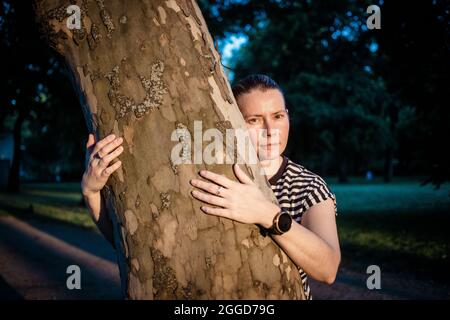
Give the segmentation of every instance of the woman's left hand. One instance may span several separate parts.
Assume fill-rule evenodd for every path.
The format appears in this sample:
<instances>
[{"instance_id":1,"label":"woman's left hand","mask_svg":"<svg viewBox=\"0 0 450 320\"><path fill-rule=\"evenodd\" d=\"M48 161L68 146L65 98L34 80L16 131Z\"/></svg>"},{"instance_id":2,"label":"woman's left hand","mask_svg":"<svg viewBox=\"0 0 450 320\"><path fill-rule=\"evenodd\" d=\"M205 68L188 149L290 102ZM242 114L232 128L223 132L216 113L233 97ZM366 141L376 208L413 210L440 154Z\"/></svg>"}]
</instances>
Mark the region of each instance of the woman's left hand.
<instances>
[{"instance_id":1,"label":"woman's left hand","mask_svg":"<svg viewBox=\"0 0 450 320\"><path fill-rule=\"evenodd\" d=\"M205 192L197 190L192 191L192 195L197 199L207 204L216 206L218 207L205 206L201 206L201 210L208 214L214 215L231 219L242 223L251 224L258 224L266 228L271 227L273 218L279 210L278 206L267 199L259 188L240 168L236 163L233 167L236 176L240 182L233 181L224 176L205 170L200 170L200 176L208 180L193 179L189 182L197 188Z\"/></svg>"}]
</instances>

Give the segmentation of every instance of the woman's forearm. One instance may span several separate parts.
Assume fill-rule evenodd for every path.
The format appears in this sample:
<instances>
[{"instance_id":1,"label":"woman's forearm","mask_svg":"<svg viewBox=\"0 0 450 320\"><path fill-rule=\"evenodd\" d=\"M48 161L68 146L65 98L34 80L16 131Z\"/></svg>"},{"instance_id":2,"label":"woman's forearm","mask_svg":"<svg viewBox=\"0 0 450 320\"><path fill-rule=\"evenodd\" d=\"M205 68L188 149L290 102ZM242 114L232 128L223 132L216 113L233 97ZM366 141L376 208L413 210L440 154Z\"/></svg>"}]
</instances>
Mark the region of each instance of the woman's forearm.
<instances>
[{"instance_id":1,"label":"woman's forearm","mask_svg":"<svg viewBox=\"0 0 450 320\"><path fill-rule=\"evenodd\" d=\"M340 260L340 254L335 250L326 242L318 236L297 222L293 221L291 229L283 235L273 235L272 237L298 267L302 268L306 273L316 280L331 284L334 282L337 272Z\"/></svg>"},{"instance_id":2,"label":"woman's forearm","mask_svg":"<svg viewBox=\"0 0 450 320\"><path fill-rule=\"evenodd\" d=\"M339 250L336 250L320 237L297 222L293 221L290 230L282 235L271 235L274 240L293 261L296 265L304 270L308 275L317 280L330 284L334 282L340 261L340 255ZM264 223L265 227L271 226L273 219L277 212L271 207L265 216L267 217Z\"/></svg>"},{"instance_id":3,"label":"woman's forearm","mask_svg":"<svg viewBox=\"0 0 450 320\"><path fill-rule=\"evenodd\" d=\"M111 221L108 216L106 206L100 192L90 194L84 194L83 196L89 212L94 222L103 235L111 244L114 247L113 229Z\"/></svg>"}]
</instances>

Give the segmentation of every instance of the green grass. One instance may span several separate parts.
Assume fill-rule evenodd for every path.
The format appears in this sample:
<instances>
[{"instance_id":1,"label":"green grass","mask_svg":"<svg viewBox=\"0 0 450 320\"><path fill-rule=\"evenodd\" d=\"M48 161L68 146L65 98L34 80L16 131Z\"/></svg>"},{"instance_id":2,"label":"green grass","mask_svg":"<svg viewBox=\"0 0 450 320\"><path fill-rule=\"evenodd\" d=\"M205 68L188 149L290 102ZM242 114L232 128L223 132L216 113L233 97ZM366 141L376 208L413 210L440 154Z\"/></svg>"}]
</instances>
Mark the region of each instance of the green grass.
<instances>
[{"instance_id":1,"label":"green grass","mask_svg":"<svg viewBox=\"0 0 450 320\"><path fill-rule=\"evenodd\" d=\"M431 278L450 284L450 277L448 273L450 269L449 251L450 241L450 185L445 185L438 190L429 185L421 187L418 181L400 179L388 184L377 181L369 183L362 180L347 184L335 184L330 178L330 188L337 195L338 214L337 221L342 251L342 264L349 266L353 265L359 268L372 264L380 265L384 270L413 273L418 277ZM81 197L79 183L49 184L23 184L21 193L15 195L0 193L0 214L11 214L18 215L22 218L35 218L73 224L98 232L85 207L80 206Z\"/></svg>"},{"instance_id":2,"label":"green grass","mask_svg":"<svg viewBox=\"0 0 450 320\"><path fill-rule=\"evenodd\" d=\"M53 184L24 184L21 188L21 194L0 193L0 214L9 214L19 216L26 219L30 218L52 220L95 230L97 229L85 207L80 205L81 197L80 188L78 183L59 184L55 183Z\"/></svg>"},{"instance_id":3,"label":"green grass","mask_svg":"<svg viewBox=\"0 0 450 320\"><path fill-rule=\"evenodd\" d=\"M435 213L424 212L407 215L375 216L349 215L338 218L338 223L339 233L341 240L349 244L363 246L369 249L373 249L390 251L394 251L400 254L406 254L420 258L440 260L447 258L449 250L449 228L450 216L444 212L440 213Z\"/></svg>"},{"instance_id":4,"label":"green grass","mask_svg":"<svg viewBox=\"0 0 450 320\"><path fill-rule=\"evenodd\" d=\"M330 184L332 191L336 194L338 209L337 221L342 250L342 260L344 264L372 264L383 265L384 270L414 273L417 278L429 278L450 283L450 277L448 273L450 269L450 198L449 194L450 188L448 184L436 190L430 185L422 186L416 181L396 181L389 184L376 183L344 184Z\"/></svg>"},{"instance_id":5,"label":"green grass","mask_svg":"<svg viewBox=\"0 0 450 320\"><path fill-rule=\"evenodd\" d=\"M343 214L358 213L368 213L373 214L377 213L386 214L413 214L417 211L439 212L445 209L448 211L450 207L450 188L449 184L443 186L436 191L433 186L429 185L421 186L418 181L396 181L388 184L375 183L345 184L330 184L330 188L336 195L338 208Z\"/></svg>"}]
</instances>

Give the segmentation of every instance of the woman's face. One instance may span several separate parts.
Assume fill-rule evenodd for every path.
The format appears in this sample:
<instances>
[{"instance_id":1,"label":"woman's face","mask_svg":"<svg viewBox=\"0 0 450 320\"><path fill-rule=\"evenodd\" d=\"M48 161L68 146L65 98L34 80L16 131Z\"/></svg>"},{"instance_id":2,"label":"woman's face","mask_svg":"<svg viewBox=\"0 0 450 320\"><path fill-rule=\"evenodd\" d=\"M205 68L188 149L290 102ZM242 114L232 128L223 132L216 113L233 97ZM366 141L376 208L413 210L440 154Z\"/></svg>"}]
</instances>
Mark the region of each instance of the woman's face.
<instances>
[{"instance_id":1,"label":"woman's face","mask_svg":"<svg viewBox=\"0 0 450 320\"><path fill-rule=\"evenodd\" d=\"M258 154L260 160L268 160L277 159L285 150L287 143L289 131L289 120L282 93L277 89L269 89L265 91L258 89L254 89L247 93L240 95L237 100L238 105L247 125L253 145L256 146Z\"/></svg>"}]
</instances>

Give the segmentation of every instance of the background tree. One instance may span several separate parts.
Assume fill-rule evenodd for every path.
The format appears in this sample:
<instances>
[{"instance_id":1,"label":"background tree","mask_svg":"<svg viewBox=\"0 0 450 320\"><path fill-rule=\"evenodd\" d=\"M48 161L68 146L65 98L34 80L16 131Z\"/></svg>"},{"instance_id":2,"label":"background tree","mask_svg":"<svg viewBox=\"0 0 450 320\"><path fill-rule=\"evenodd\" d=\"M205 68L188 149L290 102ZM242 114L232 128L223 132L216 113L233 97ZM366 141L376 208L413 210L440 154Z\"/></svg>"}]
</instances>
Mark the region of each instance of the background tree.
<instances>
[{"instance_id":1,"label":"background tree","mask_svg":"<svg viewBox=\"0 0 450 320\"><path fill-rule=\"evenodd\" d=\"M346 1L331 2L319 1L211 1L203 0L213 33L223 38L231 33L243 35L249 39L229 65L233 68L235 80L253 72L268 73L284 86L295 124L292 131L289 153L294 159L323 174L337 174L341 181L346 181L348 174L363 174L369 169L384 176L385 181L390 181L394 173L394 165L398 174L435 176L434 182L445 181L448 159L440 151L448 134L447 126L449 115L445 101L445 87L448 82L449 58L449 5L444 1L428 1L422 4L412 5L404 1L380 1L382 21L381 30L367 30L366 23L368 6L377 3Z\"/></svg>"},{"instance_id":2,"label":"background tree","mask_svg":"<svg viewBox=\"0 0 450 320\"><path fill-rule=\"evenodd\" d=\"M26 174L22 179L29 179L45 181L54 181L56 175L55 168L60 168L60 176L78 180L83 167L83 154L85 134L85 127L82 116L79 111L79 106L70 84L67 80L67 73L56 56L40 38L36 27L33 8L31 3L22 3L6 1L2 1L0 5L0 38L1 52L9 58L2 60L2 69L7 76L0 78L0 118L1 130L5 132L12 132L14 139L14 153L9 176L8 191L17 192L20 188L20 169Z\"/></svg>"},{"instance_id":3,"label":"background tree","mask_svg":"<svg viewBox=\"0 0 450 320\"><path fill-rule=\"evenodd\" d=\"M416 115L416 121L410 131L402 133L399 139L400 147L399 151L402 170L408 171L413 170L428 173L428 181L433 182L437 187L450 179L448 164L450 162L449 153L442 151L448 143L450 116L448 105L448 85L450 81L450 3L446 1L426 1L418 5L408 5L406 1L384 1L383 27L380 31L377 40L380 45L380 50L388 57L377 71L386 79L389 90L395 93L407 104L413 105Z\"/></svg>"}]
</instances>

